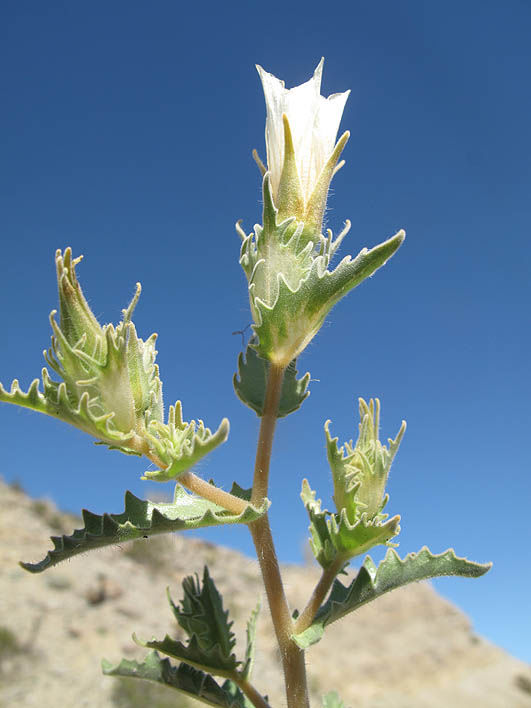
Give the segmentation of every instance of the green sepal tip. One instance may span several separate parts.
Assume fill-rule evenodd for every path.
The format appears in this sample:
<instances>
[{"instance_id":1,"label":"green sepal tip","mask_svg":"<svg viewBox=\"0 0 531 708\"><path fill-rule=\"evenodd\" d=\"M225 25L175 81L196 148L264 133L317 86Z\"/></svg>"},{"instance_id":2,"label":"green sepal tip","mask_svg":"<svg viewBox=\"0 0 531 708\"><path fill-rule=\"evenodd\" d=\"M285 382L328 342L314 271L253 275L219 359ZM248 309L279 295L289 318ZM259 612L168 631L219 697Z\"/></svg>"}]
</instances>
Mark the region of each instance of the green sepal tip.
<instances>
[{"instance_id":1,"label":"green sepal tip","mask_svg":"<svg viewBox=\"0 0 531 708\"><path fill-rule=\"evenodd\" d=\"M333 513L321 509L321 501L316 498L316 494L310 487L308 482L304 478L302 487L301 498L307 510L310 520L310 544L315 557L321 566L326 569L333 564L337 564L339 569L344 568L351 559L365 552L376 545L383 544L389 544L390 540L400 532L400 516L397 515L388 520L386 515L381 514L376 518L370 518L364 513L354 522L350 521L345 508L338 513Z\"/></svg>"}]
</instances>

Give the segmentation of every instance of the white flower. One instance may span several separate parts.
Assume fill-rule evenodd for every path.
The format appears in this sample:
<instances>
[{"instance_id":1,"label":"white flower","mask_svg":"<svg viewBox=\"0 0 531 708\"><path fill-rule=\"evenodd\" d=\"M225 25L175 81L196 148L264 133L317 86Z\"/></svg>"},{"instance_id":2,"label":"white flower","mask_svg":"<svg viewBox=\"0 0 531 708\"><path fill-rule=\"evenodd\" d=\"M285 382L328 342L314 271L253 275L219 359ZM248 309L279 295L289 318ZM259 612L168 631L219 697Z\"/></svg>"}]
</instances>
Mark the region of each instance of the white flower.
<instances>
[{"instance_id":1,"label":"white flower","mask_svg":"<svg viewBox=\"0 0 531 708\"><path fill-rule=\"evenodd\" d=\"M267 111L265 135L266 139L268 171L270 172L273 198L277 198L284 161L285 141L283 115L287 117L293 141L296 165L304 202L308 202L322 170L333 153L337 134L343 111L350 91L334 94L326 98L320 95L322 72L324 59L321 59L311 79L302 85L286 90L284 81L280 80L257 65L257 69L263 86Z\"/></svg>"}]
</instances>

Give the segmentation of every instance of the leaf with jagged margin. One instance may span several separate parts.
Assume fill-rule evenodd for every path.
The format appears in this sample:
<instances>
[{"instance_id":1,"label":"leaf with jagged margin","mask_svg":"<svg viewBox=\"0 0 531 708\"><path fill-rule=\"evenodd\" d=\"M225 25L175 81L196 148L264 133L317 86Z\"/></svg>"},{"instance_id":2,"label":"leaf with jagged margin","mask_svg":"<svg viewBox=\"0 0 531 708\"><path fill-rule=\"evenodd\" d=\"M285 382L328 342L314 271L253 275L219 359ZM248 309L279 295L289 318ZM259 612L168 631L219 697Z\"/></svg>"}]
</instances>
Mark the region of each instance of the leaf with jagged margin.
<instances>
[{"instance_id":1,"label":"leaf with jagged margin","mask_svg":"<svg viewBox=\"0 0 531 708\"><path fill-rule=\"evenodd\" d=\"M176 479L178 475L188 470L207 454L224 442L228 437L230 426L227 417L222 420L217 430L213 433L204 424L202 420L183 422L181 401L177 401L175 406L170 406L167 425L155 420L151 421L144 436L152 449L168 466L166 469L149 470L144 473L143 479L159 482L164 482Z\"/></svg>"},{"instance_id":2,"label":"leaf with jagged margin","mask_svg":"<svg viewBox=\"0 0 531 708\"><path fill-rule=\"evenodd\" d=\"M232 629L233 622L229 622L228 611L224 610L222 598L205 565L201 583L197 575L186 576L182 584L184 596L179 606L175 604L168 593L168 600L173 613L178 623L189 637L187 645L166 635L162 641L140 641L134 637L135 641L142 646L156 650L194 666L228 678L233 677L240 664L233 652L236 641Z\"/></svg>"},{"instance_id":3,"label":"leaf with jagged margin","mask_svg":"<svg viewBox=\"0 0 531 708\"><path fill-rule=\"evenodd\" d=\"M301 498L307 510L310 520L310 545L316 559L325 570L338 560L341 568L348 564L349 560L365 552L376 545L387 543L400 532L399 522L401 517L395 516L387 520L387 515L380 513L376 519L371 520L363 513L355 523L351 524L348 518L346 509L342 509L339 514L330 512L321 509L321 501L316 499L316 492L310 488L308 481L304 479L302 485Z\"/></svg>"},{"instance_id":4,"label":"leaf with jagged margin","mask_svg":"<svg viewBox=\"0 0 531 708\"><path fill-rule=\"evenodd\" d=\"M223 708L252 708L252 705L232 681L227 680L220 686L212 676L183 663L176 667L172 665L168 659L161 659L155 650L148 654L143 662L132 661L123 659L119 665L113 666L110 662L102 661L102 670L105 675L112 676L142 679L148 680L176 690L207 705Z\"/></svg>"},{"instance_id":5,"label":"leaf with jagged margin","mask_svg":"<svg viewBox=\"0 0 531 708\"><path fill-rule=\"evenodd\" d=\"M409 553L403 561L393 549L388 550L385 557L377 567L368 555L357 575L347 588L339 580L335 580L328 600L318 611L310 627L292 638L304 650L321 639L326 626L390 591L412 582L443 576L479 577L487 572L492 564L478 564L456 556L454 550L450 549L435 556L426 546L417 553Z\"/></svg>"},{"instance_id":6,"label":"leaf with jagged margin","mask_svg":"<svg viewBox=\"0 0 531 708\"><path fill-rule=\"evenodd\" d=\"M177 659L198 669L209 671L215 675L227 678L232 678L237 670L240 663L233 654L225 656L219 644L207 649L201 646L198 637L194 634L186 645L166 634L163 640L154 640L147 641L141 640L133 633L133 640L140 646L158 651L172 658Z\"/></svg>"},{"instance_id":7,"label":"leaf with jagged margin","mask_svg":"<svg viewBox=\"0 0 531 708\"><path fill-rule=\"evenodd\" d=\"M256 412L260 418L263 414L268 371L270 363L258 355L252 343L248 344L245 354L241 351L238 358L238 371L233 378L234 389L239 399L246 405ZM308 372L301 378L297 380L296 360L293 360L286 369L284 376L280 400L277 414L278 418L284 417L299 409L304 401L310 394L308 387L310 380L310 373Z\"/></svg>"},{"instance_id":8,"label":"leaf with jagged margin","mask_svg":"<svg viewBox=\"0 0 531 708\"><path fill-rule=\"evenodd\" d=\"M341 699L336 691L333 691L328 693L322 697L322 708L345 708L345 704Z\"/></svg>"},{"instance_id":9,"label":"leaf with jagged margin","mask_svg":"<svg viewBox=\"0 0 531 708\"><path fill-rule=\"evenodd\" d=\"M204 499L187 492L177 483L173 503L154 502L140 499L127 490L125 497L125 511L119 514L105 514L101 516L86 510L82 512L84 527L76 530L69 536L65 535L51 538L54 545L43 560L37 563L21 563L22 567L33 573L38 573L78 554L110 545L159 534L225 524L250 523L264 514L269 506L267 499L259 510L249 503L241 514L236 515ZM250 500L250 490L244 490L235 483L230 493L246 501Z\"/></svg>"},{"instance_id":10,"label":"leaf with jagged margin","mask_svg":"<svg viewBox=\"0 0 531 708\"><path fill-rule=\"evenodd\" d=\"M246 641L247 639L244 665L241 672L245 679L249 679L252 673L254 667L255 653L256 628L258 617L261 607L261 603L259 600L255 608L252 612L247 623L246 632Z\"/></svg>"}]
</instances>

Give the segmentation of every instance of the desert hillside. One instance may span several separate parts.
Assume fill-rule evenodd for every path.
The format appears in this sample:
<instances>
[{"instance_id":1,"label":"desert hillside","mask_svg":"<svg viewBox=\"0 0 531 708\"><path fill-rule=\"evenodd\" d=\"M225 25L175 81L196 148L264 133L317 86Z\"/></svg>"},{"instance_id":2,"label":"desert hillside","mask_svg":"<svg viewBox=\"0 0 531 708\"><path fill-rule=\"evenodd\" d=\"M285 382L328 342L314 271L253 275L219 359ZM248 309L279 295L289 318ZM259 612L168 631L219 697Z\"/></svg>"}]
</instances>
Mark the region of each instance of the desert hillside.
<instances>
[{"instance_id":1,"label":"desert hillside","mask_svg":"<svg viewBox=\"0 0 531 708\"><path fill-rule=\"evenodd\" d=\"M51 546L48 536L72 532L80 521L57 510L51 503L27 497L22 490L0 483L0 703L1 707L132 708L160 708L200 706L169 690L140 682L103 676L99 665L102 657L116 663L123 657L139 659L146 653L131 641L132 632L145 639L177 631L166 601L165 589L168 584L176 601L181 599L181 580L185 574L201 571L205 562L226 600L238 635L243 637L245 621L261 592L257 564L236 552L196 540L187 535L172 535L95 552L64 563L39 575L32 576L18 566L18 560L39 561ZM320 706L319 695L336 688L351 708L531 708L531 668L474 634L469 619L426 584L417 584L389 594L336 625L333 644L327 636L307 652L313 706ZM266 606L262 607L254 683L269 696L273 708L285 706L275 645L269 626ZM302 606L318 572L313 568L287 567L285 573L287 589L293 605Z\"/></svg>"}]
</instances>

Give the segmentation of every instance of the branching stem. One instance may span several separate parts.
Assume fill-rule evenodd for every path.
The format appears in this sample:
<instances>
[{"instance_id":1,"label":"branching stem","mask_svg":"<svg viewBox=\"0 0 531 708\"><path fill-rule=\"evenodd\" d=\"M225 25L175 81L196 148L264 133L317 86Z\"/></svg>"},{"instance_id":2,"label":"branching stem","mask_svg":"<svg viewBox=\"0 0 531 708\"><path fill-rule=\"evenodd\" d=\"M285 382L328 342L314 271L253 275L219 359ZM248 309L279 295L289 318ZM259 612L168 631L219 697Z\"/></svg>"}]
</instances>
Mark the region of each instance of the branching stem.
<instances>
[{"instance_id":1,"label":"branching stem","mask_svg":"<svg viewBox=\"0 0 531 708\"><path fill-rule=\"evenodd\" d=\"M344 564L343 559L338 559L328 568L323 571L320 579L314 589L309 601L297 620L294 629L294 634L299 634L309 627L315 617L317 612L323 603L331 587L334 580Z\"/></svg>"}]
</instances>

